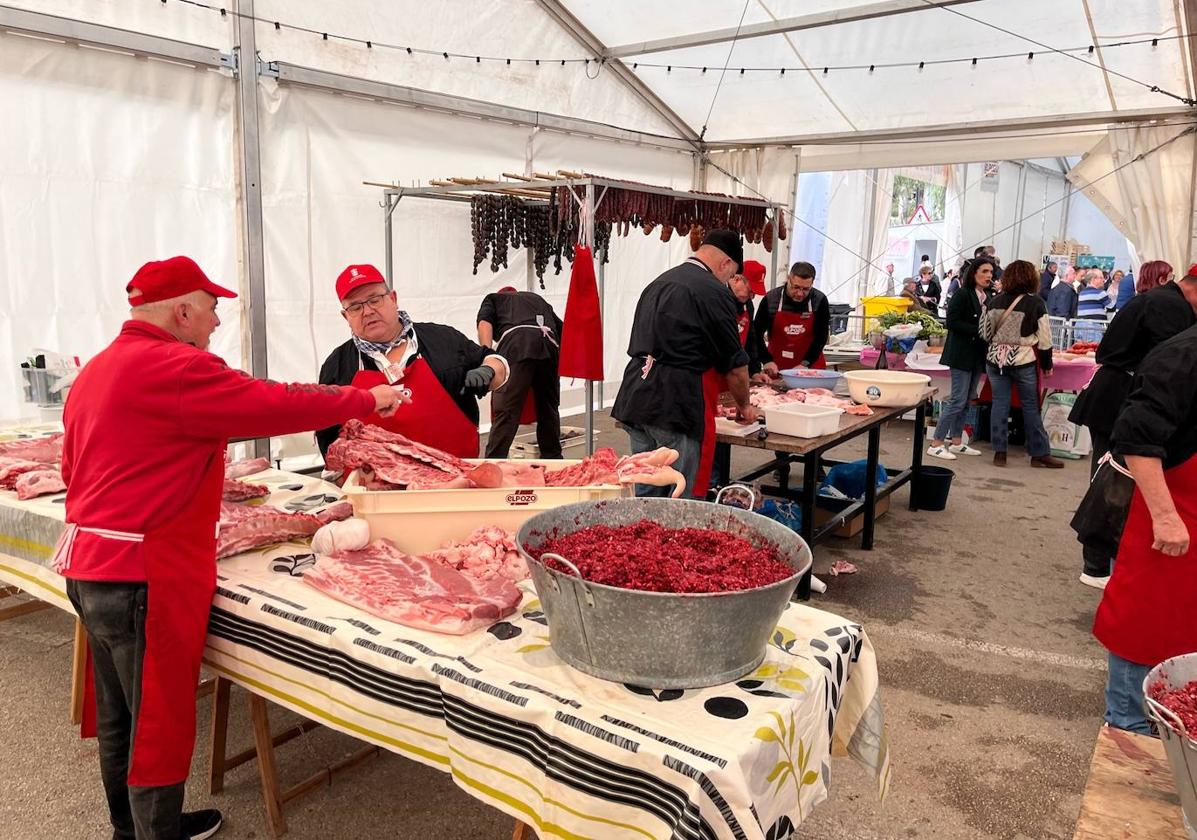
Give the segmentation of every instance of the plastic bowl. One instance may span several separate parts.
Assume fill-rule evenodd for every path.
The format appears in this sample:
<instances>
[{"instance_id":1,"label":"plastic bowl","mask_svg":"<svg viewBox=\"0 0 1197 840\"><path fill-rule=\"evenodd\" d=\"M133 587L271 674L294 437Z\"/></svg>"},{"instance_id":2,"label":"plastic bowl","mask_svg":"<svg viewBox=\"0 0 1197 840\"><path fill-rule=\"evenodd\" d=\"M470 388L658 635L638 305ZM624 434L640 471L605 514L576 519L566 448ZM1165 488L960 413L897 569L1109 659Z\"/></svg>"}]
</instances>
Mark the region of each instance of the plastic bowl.
<instances>
[{"instance_id":1,"label":"plastic bowl","mask_svg":"<svg viewBox=\"0 0 1197 840\"><path fill-rule=\"evenodd\" d=\"M869 406L892 407L915 406L922 398L931 380L925 375L904 371L878 370L860 370L846 372L843 377L847 380L850 396L855 402Z\"/></svg>"},{"instance_id":2,"label":"plastic bowl","mask_svg":"<svg viewBox=\"0 0 1197 840\"><path fill-rule=\"evenodd\" d=\"M843 376L840 372L832 370L801 368L796 368L779 371L781 378L788 387L794 389L822 388L833 391ZM801 375L796 371L802 371Z\"/></svg>"}]
</instances>

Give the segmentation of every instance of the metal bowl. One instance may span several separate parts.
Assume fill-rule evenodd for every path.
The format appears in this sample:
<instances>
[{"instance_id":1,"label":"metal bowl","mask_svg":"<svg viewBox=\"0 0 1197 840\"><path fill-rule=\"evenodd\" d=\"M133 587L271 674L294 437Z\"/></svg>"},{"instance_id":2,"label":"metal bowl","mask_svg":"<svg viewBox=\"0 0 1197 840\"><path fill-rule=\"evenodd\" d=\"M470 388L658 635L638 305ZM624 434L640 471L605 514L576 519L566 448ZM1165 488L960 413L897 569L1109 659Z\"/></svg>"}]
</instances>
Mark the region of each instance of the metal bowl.
<instances>
[{"instance_id":1,"label":"metal bowl","mask_svg":"<svg viewBox=\"0 0 1197 840\"><path fill-rule=\"evenodd\" d=\"M552 648L562 660L584 672L608 680L653 688L697 688L730 682L755 669L763 659L766 645L789 601L800 576L810 569L813 555L805 542L787 527L756 513L706 502L653 498L624 498L572 504L537 514L518 530L517 542L529 568L549 625ZM536 549L551 535L568 534L592 525L622 526L648 519L670 528L694 527L729 531L758 545L775 544L781 559L795 569L792 575L768 586L731 592L688 594L647 592L588 582L575 575L554 570L532 557L528 549Z\"/></svg>"}]
</instances>

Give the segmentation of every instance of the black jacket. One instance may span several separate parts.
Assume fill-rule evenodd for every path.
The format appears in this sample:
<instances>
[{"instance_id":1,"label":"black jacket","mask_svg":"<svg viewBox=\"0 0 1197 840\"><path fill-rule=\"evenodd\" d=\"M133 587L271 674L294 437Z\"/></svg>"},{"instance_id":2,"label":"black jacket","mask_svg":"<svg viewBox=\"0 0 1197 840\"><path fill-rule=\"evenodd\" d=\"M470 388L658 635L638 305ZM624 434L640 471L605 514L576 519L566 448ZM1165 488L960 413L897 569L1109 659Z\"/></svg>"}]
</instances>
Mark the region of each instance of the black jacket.
<instances>
[{"instance_id":1,"label":"black jacket","mask_svg":"<svg viewBox=\"0 0 1197 840\"><path fill-rule=\"evenodd\" d=\"M551 305L538 294L527 291L492 293L485 296L478 312L477 321L486 321L492 325L497 350L510 362L554 359L558 358L563 325ZM527 328L536 325L538 316L543 320L543 324L551 331L551 341L541 330Z\"/></svg>"},{"instance_id":2,"label":"black jacket","mask_svg":"<svg viewBox=\"0 0 1197 840\"><path fill-rule=\"evenodd\" d=\"M925 290L920 278L917 282L915 293L924 307L933 312L938 309L942 294L942 287L936 276L932 274ZM930 302L921 301L924 297L932 299Z\"/></svg>"},{"instance_id":3,"label":"black jacket","mask_svg":"<svg viewBox=\"0 0 1197 840\"><path fill-rule=\"evenodd\" d=\"M474 392L462 393L466 373L471 369L479 367L487 356L497 355L475 343L454 328L434 323L415 323L414 327L419 347L418 358L423 358L448 394L471 422L477 425L480 418L477 400L484 395ZM319 378L321 384L349 385L360 369L379 370L371 357L360 354L351 339L335 349L321 367ZM340 426L334 426L315 432L322 456L339 434Z\"/></svg>"},{"instance_id":4,"label":"black jacket","mask_svg":"<svg viewBox=\"0 0 1197 840\"><path fill-rule=\"evenodd\" d=\"M1114 425L1112 449L1116 454L1160 458L1165 469L1179 466L1197 454L1197 369L1197 325L1163 342L1146 356L1135 378L1132 390Z\"/></svg>"},{"instance_id":5,"label":"black jacket","mask_svg":"<svg viewBox=\"0 0 1197 840\"><path fill-rule=\"evenodd\" d=\"M1096 361L1100 366L1089 385L1079 395L1070 414L1069 420L1108 436L1131 388L1134 374L1150 351L1160 344L1197 323L1197 316L1176 283L1167 283L1146 293L1134 296L1111 320L1097 350ZM1196 370L1189 375L1197 376Z\"/></svg>"},{"instance_id":6,"label":"black jacket","mask_svg":"<svg viewBox=\"0 0 1197 840\"><path fill-rule=\"evenodd\" d=\"M948 332L940 362L950 368L971 371L984 366L987 344L979 332L979 323L984 307L973 290L962 287L949 301L946 313L945 325ZM985 292L986 301L990 300L991 294L988 288Z\"/></svg>"},{"instance_id":7,"label":"black jacket","mask_svg":"<svg viewBox=\"0 0 1197 840\"><path fill-rule=\"evenodd\" d=\"M775 316L779 310L789 312L804 313L809 311L814 312L814 321L812 342L802 361L810 365L816 361L826 346L830 333L830 306L826 295L819 290L812 288L807 298L800 303L793 301L785 292L785 285L780 285L769 291L764 297L755 317L755 326L761 342L760 349L760 359L762 363L777 362L768 351L768 345Z\"/></svg>"}]
</instances>

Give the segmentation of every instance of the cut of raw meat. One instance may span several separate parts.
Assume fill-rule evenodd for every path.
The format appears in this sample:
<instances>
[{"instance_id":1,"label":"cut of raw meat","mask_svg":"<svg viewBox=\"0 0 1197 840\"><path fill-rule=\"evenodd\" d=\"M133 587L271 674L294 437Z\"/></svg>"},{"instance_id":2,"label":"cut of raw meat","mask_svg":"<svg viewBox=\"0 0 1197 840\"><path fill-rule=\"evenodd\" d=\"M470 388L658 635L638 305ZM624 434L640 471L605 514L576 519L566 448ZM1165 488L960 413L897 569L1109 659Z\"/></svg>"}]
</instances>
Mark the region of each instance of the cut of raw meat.
<instances>
[{"instance_id":1,"label":"cut of raw meat","mask_svg":"<svg viewBox=\"0 0 1197 840\"><path fill-rule=\"evenodd\" d=\"M262 472L271 468L269 460L263 457L246 459L225 463L225 479L236 479Z\"/></svg>"},{"instance_id":2,"label":"cut of raw meat","mask_svg":"<svg viewBox=\"0 0 1197 840\"><path fill-rule=\"evenodd\" d=\"M230 479L226 477L224 481L222 499L227 502L235 502L268 496L271 492L270 488L264 485L252 484L240 480Z\"/></svg>"},{"instance_id":3,"label":"cut of raw meat","mask_svg":"<svg viewBox=\"0 0 1197 840\"><path fill-rule=\"evenodd\" d=\"M606 447L595 451L593 455L586 457L578 464L555 470L547 470L545 474L545 485L550 486L586 486L618 483L616 468L618 457L613 449Z\"/></svg>"},{"instance_id":4,"label":"cut of raw meat","mask_svg":"<svg viewBox=\"0 0 1197 840\"><path fill-rule=\"evenodd\" d=\"M317 514L290 513L268 505L249 506L223 502L221 508L218 536L217 559L252 549L300 538L311 537L322 525L352 516L352 506L347 502L340 502Z\"/></svg>"},{"instance_id":5,"label":"cut of raw meat","mask_svg":"<svg viewBox=\"0 0 1197 840\"><path fill-rule=\"evenodd\" d=\"M619 459L615 467L619 482L627 484L643 484L657 486L675 486L671 497L678 498L683 494L686 486L686 477L671 466L680 456L678 451L664 447L655 450L636 454Z\"/></svg>"},{"instance_id":6,"label":"cut of raw meat","mask_svg":"<svg viewBox=\"0 0 1197 840\"><path fill-rule=\"evenodd\" d=\"M27 500L40 496L58 493L66 490L66 486L59 471L55 469L40 469L25 473L17 478L15 484L18 499Z\"/></svg>"},{"instance_id":7,"label":"cut of raw meat","mask_svg":"<svg viewBox=\"0 0 1197 840\"><path fill-rule=\"evenodd\" d=\"M368 467L372 473L372 481L392 485L388 489L403 487L411 489L427 489L436 488L464 475L473 467L457 457L372 425L367 425L358 420L350 420L342 426L339 438L330 446L326 456L326 464L329 469L347 474L351 471Z\"/></svg>"},{"instance_id":8,"label":"cut of raw meat","mask_svg":"<svg viewBox=\"0 0 1197 840\"><path fill-rule=\"evenodd\" d=\"M63 433L56 433L51 435L37 438L25 439L0 443L0 458L9 458L48 464L58 463L61 459L63 440Z\"/></svg>"},{"instance_id":9,"label":"cut of raw meat","mask_svg":"<svg viewBox=\"0 0 1197 840\"><path fill-rule=\"evenodd\" d=\"M45 470L48 465L41 462L16 458L0 457L0 488L11 490L15 488L17 480L24 474L34 471Z\"/></svg>"},{"instance_id":10,"label":"cut of raw meat","mask_svg":"<svg viewBox=\"0 0 1197 840\"><path fill-rule=\"evenodd\" d=\"M423 557L440 562L479 580L488 580L498 577L517 582L529 577L529 572L512 534L498 526L485 526L475 530L465 541L451 541L440 549L427 553Z\"/></svg>"},{"instance_id":11,"label":"cut of raw meat","mask_svg":"<svg viewBox=\"0 0 1197 840\"><path fill-rule=\"evenodd\" d=\"M520 591L508 580L498 575L484 582L433 559L405 554L389 541L380 539L363 550L339 552L319 559L316 568L305 572L304 582L328 596L386 620L431 631L461 635L490 625L515 611L521 599Z\"/></svg>"}]
</instances>

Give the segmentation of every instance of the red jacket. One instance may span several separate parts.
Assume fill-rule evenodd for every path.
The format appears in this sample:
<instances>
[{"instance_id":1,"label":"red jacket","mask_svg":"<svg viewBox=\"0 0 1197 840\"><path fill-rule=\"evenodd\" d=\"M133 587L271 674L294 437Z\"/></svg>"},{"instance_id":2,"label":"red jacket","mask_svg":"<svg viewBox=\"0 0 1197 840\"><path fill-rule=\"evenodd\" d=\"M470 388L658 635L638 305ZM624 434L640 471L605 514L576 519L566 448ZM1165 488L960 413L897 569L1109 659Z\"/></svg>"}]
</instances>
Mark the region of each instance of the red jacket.
<instances>
[{"instance_id":1,"label":"red jacket","mask_svg":"<svg viewBox=\"0 0 1197 840\"><path fill-rule=\"evenodd\" d=\"M165 331L145 322L127 321L115 341L88 363L72 387L64 412L63 480L67 483L66 521L87 527L145 534L177 517L214 457L223 459L228 437L265 437L321 428L372 414L376 403L370 392L347 387L285 384L256 379L229 367L217 356L180 341ZM137 544L78 535L66 576L86 580L139 581L147 579Z\"/></svg>"}]
</instances>

